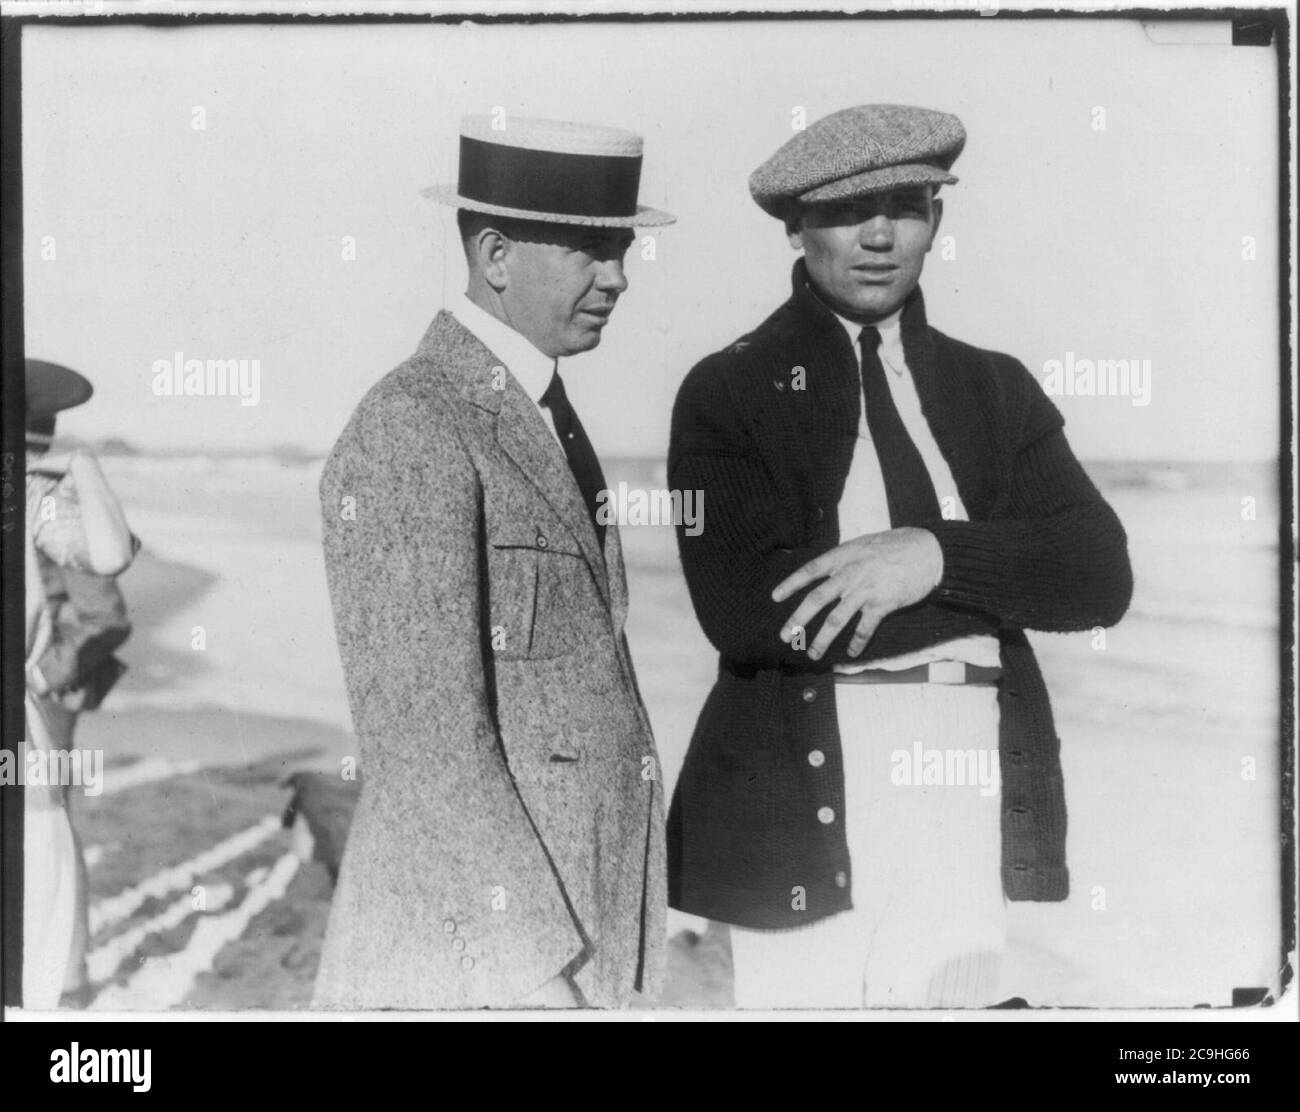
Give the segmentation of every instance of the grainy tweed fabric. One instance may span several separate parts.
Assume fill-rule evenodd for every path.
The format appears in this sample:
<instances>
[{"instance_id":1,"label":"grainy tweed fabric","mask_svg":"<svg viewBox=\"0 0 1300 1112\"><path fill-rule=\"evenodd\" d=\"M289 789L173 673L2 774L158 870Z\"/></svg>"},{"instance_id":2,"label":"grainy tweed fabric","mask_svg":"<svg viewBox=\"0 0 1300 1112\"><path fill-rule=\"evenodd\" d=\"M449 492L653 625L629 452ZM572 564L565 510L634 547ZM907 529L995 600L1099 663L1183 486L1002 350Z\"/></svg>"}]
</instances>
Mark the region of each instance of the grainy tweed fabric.
<instances>
[{"instance_id":1,"label":"grainy tweed fabric","mask_svg":"<svg viewBox=\"0 0 1300 1112\"><path fill-rule=\"evenodd\" d=\"M512 377L493 372L500 361L448 313L439 313L414 356L375 385L361 401L327 461L321 480L324 549L335 624L365 776L336 891L316 986L316 1006L352 1008L455 1008L509 1005L568 967L591 1005L621 1006L635 989L658 991L664 954L665 893L662 800L655 749L623 635L627 598L617 527L610 526L604 559L567 462L536 408Z\"/></svg>"},{"instance_id":2,"label":"grainy tweed fabric","mask_svg":"<svg viewBox=\"0 0 1300 1112\"><path fill-rule=\"evenodd\" d=\"M820 119L790 139L749 177L749 187L754 200L769 214L782 218L792 200L805 204L825 203L911 185L955 183L958 179L948 171L966 143L963 124L953 115L922 108L896 105L869 105L846 108Z\"/></svg>"},{"instance_id":3,"label":"grainy tweed fabric","mask_svg":"<svg viewBox=\"0 0 1300 1112\"><path fill-rule=\"evenodd\" d=\"M810 589L778 604L770 593L783 578L840 542L837 508L856 442L861 387L849 334L807 287L802 259L794 268L794 295L753 332L697 365L682 383L673 413L669 485L706 491L708 527L694 538L679 530L679 548L696 615L721 657L719 676L697 723L669 815L670 905L707 918L758 928L795 927L852 906L853 874L843 824L819 822L819 808L844 814L843 768L832 665L848 662L851 622L819 662L780 641L777 633ZM919 289L903 308L903 347L927 419L971 520L927 522L944 552L944 579L929 599L885 618L860 659L894 656L966 634L991 633L999 638L1004 676L999 688L1003 887L1011 900L1062 900L1067 895L1066 820L1058 741L1043 680L1023 629L1063 631L1113 625L1129 606L1132 581L1123 527L1070 451L1060 414L1025 367L1011 357L962 344L928 326ZM792 911L791 889L806 889L806 912ZM805 390L790 389L795 366L805 368ZM816 765L807 758L813 748L825 755Z\"/></svg>"}]
</instances>

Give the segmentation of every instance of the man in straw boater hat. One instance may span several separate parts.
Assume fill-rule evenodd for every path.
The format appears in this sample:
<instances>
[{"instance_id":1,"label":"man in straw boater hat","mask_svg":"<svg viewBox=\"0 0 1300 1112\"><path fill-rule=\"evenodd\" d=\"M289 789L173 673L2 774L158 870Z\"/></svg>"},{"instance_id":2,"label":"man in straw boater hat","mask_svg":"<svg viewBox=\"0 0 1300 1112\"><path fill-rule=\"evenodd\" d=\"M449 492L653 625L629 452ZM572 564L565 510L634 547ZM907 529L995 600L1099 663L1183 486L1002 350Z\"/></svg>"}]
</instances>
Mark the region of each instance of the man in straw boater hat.
<instances>
[{"instance_id":1,"label":"man in straw boater hat","mask_svg":"<svg viewBox=\"0 0 1300 1112\"><path fill-rule=\"evenodd\" d=\"M1023 629L1065 631L1112 625L1127 610L1132 584L1124 530L1070 451L1059 413L1021 362L951 339L928 324L918 279L943 214L937 194L966 139L957 117L920 108L872 104L837 111L792 138L750 177L751 195L804 254L794 265L791 298L753 331L694 367L679 390L672 426L669 484L708 492L710 527L695 537L679 531L680 552L697 617L721 655L719 678L701 715L673 798L668 830L671 907L731 924L737 1003L743 1006L989 1007L1014 994L998 982L1006 900L1061 901L1068 893L1060 751L1045 687Z\"/></svg>"},{"instance_id":2,"label":"man in straw boater hat","mask_svg":"<svg viewBox=\"0 0 1300 1112\"><path fill-rule=\"evenodd\" d=\"M627 282L622 265L636 225L668 225L674 217L637 204L643 140L630 132L566 122L470 117L461 124L458 185L425 192L456 208L469 272L467 293L437 315L415 354L366 393L334 447L321 478L326 566L352 714L361 745L362 792L341 868L316 985L317 1005L349 1008L616 1007L657 990L664 958L665 872L658 760L624 636L627 594L618 530L598 512L606 482L589 440L566 395L557 362L596 347Z\"/></svg>"}]
</instances>

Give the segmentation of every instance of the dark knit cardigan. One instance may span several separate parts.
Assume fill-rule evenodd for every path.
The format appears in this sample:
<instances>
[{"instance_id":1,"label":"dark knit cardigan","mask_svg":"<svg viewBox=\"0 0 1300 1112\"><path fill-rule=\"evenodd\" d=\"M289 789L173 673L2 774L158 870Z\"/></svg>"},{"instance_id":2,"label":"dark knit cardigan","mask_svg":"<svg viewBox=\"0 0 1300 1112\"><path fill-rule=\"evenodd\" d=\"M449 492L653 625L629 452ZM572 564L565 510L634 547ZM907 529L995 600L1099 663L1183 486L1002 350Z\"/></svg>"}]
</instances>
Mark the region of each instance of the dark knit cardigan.
<instances>
[{"instance_id":1,"label":"dark knit cardigan","mask_svg":"<svg viewBox=\"0 0 1300 1112\"><path fill-rule=\"evenodd\" d=\"M844 780L832 666L847 661L851 622L817 663L779 639L778 632L810 588L779 605L769 596L778 581L840 542L837 510L857 438L861 389L855 354L845 328L808 289L802 261L795 266L793 297L755 330L694 367L680 388L673 412L669 465L671 487L704 491L704 529L693 537L678 529L679 549L696 616L721 656L718 679L701 712L675 793L668 822L670 906L713 919L756 928L794 927L852 907L852 874L844 823ZM1062 901L1069 891L1065 854L1066 815L1057 737L1044 681L1022 629L1070 631L1114 624L1127 609L1133 586L1123 527L1072 454L1062 430L1063 418L1025 367L1013 358L960 343L928 326L919 288L906 303L901 320L903 346L927 422L950 468L970 520L926 523L944 553L943 579L928 599L884 619L860 660L896 655L969 633L991 633L1000 641L1003 677L999 685L1003 887L1011 900ZM823 825L817 812L828 805L836 820ZM814 748L826 756L818 766L807 759ZM810 645L821 616L806 631Z\"/></svg>"}]
</instances>

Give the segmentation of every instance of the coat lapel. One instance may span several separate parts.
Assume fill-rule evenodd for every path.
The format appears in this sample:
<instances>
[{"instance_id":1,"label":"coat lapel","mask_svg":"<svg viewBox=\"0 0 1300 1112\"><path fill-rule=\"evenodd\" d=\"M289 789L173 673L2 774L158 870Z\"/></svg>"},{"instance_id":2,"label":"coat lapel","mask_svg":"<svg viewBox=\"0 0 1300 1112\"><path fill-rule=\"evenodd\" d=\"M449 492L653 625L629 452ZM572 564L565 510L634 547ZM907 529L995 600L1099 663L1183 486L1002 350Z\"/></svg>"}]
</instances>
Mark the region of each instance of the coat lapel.
<instances>
[{"instance_id":1,"label":"coat lapel","mask_svg":"<svg viewBox=\"0 0 1300 1112\"><path fill-rule=\"evenodd\" d=\"M934 338L927 322L922 294L918 287L906 303L901 320L904 351L926 422L949 468L968 515L975 520L986 511L994 489L995 461L989 451L977 400L960 394L967 387L964 378L950 373L944 376L935 348Z\"/></svg>"},{"instance_id":2,"label":"coat lapel","mask_svg":"<svg viewBox=\"0 0 1300 1112\"><path fill-rule=\"evenodd\" d=\"M605 553L604 563L608 571L609 599L614 630L621 630L625 624L628 605L628 593L619 526L615 522L606 526Z\"/></svg>"},{"instance_id":3,"label":"coat lapel","mask_svg":"<svg viewBox=\"0 0 1300 1112\"><path fill-rule=\"evenodd\" d=\"M436 347L452 357L436 363L469 402L496 415L496 432L499 446L545 500L576 541L607 604L611 603L610 583L595 531L565 456L537 408L512 375L501 376L495 369L504 365L502 361L451 314L444 310L435 318L421 346L421 353Z\"/></svg>"},{"instance_id":4,"label":"coat lapel","mask_svg":"<svg viewBox=\"0 0 1300 1112\"><path fill-rule=\"evenodd\" d=\"M507 387L503 392L497 425L498 440L504 452L514 461L557 513L576 539L596 579L606 603L610 603L610 586L598 540L587 509L562 449L548 429L536 406L513 378L509 378Z\"/></svg>"}]
</instances>

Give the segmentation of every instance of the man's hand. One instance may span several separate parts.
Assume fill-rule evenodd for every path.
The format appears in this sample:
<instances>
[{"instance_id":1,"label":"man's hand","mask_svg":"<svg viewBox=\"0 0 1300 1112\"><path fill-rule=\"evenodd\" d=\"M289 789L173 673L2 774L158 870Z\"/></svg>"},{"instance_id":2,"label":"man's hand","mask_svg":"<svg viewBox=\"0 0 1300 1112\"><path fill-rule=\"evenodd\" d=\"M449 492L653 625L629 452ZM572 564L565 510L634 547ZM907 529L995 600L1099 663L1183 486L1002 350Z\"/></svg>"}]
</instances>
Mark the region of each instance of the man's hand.
<instances>
[{"instance_id":1,"label":"man's hand","mask_svg":"<svg viewBox=\"0 0 1300 1112\"><path fill-rule=\"evenodd\" d=\"M567 976L560 974L548 981L511 1007L518 1008L575 1008L581 1006L575 991Z\"/></svg>"},{"instance_id":2,"label":"man's hand","mask_svg":"<svg viewBox=\"0 0 1300 1112\"><path fill-rule=\"evenodd\" d=\"M820 659L838 634L857 615L861 615L847 651L855 657L864 650L882 619L894 611L923 600L939 583L943 572L943 555L935 536L924 528L905 527L879 533L862 535L845 542L808 563L781 582L773 591L772 600L782 602L810 583L824 580L809 593L779 633L783 642L791 643L796 633L828 605L835 603L807 652L812 660Z\"/></svg>"}]
</instances>

